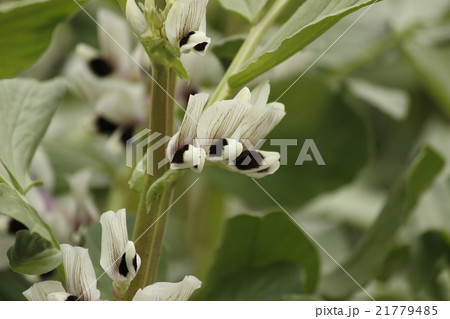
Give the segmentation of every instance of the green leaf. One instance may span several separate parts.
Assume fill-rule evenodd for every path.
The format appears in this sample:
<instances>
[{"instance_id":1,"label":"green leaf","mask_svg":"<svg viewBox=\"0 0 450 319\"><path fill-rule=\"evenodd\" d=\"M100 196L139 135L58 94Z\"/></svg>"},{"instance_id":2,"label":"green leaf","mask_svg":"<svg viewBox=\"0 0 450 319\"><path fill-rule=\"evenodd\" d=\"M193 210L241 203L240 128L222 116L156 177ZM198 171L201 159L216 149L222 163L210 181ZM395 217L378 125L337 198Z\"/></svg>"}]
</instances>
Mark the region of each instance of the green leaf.
<instances>
[{"instance_id":1,"label":"green leaf","mask_svg":"<svg viewBox=\"0 0 450 319\"><path fill-rule=\"evenodd\" d=\"M423 83L430 93L436 100L446 114L450 117L450 75L450 50L440 50L436 48L426 46L418 43L413 40L407 40L402 46L403 52L421 79Z\"/></svg>"},{"instance_id":2,"label":"green leaf","mask_svg":"<svg viewBox=\"0 0 450 319\"><path fill-rule=\"evenodd\" d=\"M0 126L2 130L0 137L0 159L12 175L11 177L17 189L22 192L29 186L30 182L27 172L33 156L37 147L44 135L52 117L54 114L65 93L66 89L64 82L60 80L54 80L42 83L32 80L24 79L0 80Z\"/></svg>"},{"instance_id":3,"label":"green leaf","mask_svg":"<svg viewBox=\"0 0 450 319\"><path fill-rule=\"evenodd\" d=\"M21 275L14 272L10 269L4 269L0 271L0 300L5 301L24 301L26 300L22 293L22 292L26 290L30 287L30 283Z\"/></svg>"},{"instance_id":4,"label":"green leaf","mask_svg":"<svg viewBox=\"0 0 450 319\"><path fill-rule=\"evenodd\" d=\"M239 72L231 77L229 81L230 87L235 88L241 86L284 61L308 45L345 16L363 7L376 2L378 0L343 0L339 1L319 0L309 0L304 3L279 30L267 41L265 45L252 56L244 65Z\"/></svg>"},{"instance_id":5,"label":"green leaf","mask_svg":"<svg viewBox=\"0 0 450 319\"><path fill-rule=\"evenodd\" d=\"M57 25L65 20L80 7L73 1L49 0L17 0L0 3L0 78L11 77L31 66L44 52L50 43L53 31Z\"/></svg>"},{"instance_id":6,"label":"green leaf","mask_svg":"<svg viewBox=\"0 0 450 319\"><path fill-rule=\"evenodd\" d=\"M361 79L349 79L347 82L347 86L350 92L356 97L368 103L396 120L404 120L408 114L410 100L408 95L404 90L381 86Z\"/></svg>"},{"instance_id":7,"label":"green leaf","mask_svg":"<svg viewBox=\"0 0 450 319\"><path fill-rule=\"evenodd\" d=\"M268 1L269 0L218 0L224 8L236 14L250 23L255 23L256 19L260 14L262 9L264 8Z\"/></svg>"},{"instance_id":8,"label":"green leaf","mask_svg":"<svg viewBox=\"0 0 450 319\"><path fill-rule=\"evenodd\" d=\"M360 285L364 285L377 274L395 239L397 231L407 220L424 191L431 185L438 174L442 169L444 165L444 161L442 157L427 145L420 153L404 176L398 183L391 193L386 203L374 224L366 233L348 260L342 266ZM319 286L319 291L321 295L331 299L343 299L355 291L359 288L348 275L339 268L323 278Z\"/></svg>"},{"instance_id":9,"label":"green leaf","mask_svg":"<svg viewBox=\"0 0 450 319\"><path fill-rule=\"evenodd\" d=\"M10 217L20 222L27 227L30 232L38 234L47 241L52 243L54 248L59 248L59 244L48 225L44 222L35 209L23 200L17 192L6 184L0 184L0 213Z\"/></svg>"},{"instance_id":10,"label":"green leaf","mask_svg":"<svg viewBox=\"0 0 450 319\"><path fill-rule=\"evenodd\" d=\"M8 256L11 268L16 272L33 275L40 275L49 272L57 267L62 261L62 255L59 249L55 248L52 243L44 239L38 233L32 233L28 230L22 230L16 233L16 241L13 247L8 250Z\"/></svg>"},{"instance_id":11,"label":"green leaf","mask_svg":"<svg viewBox=\"0 0 450 319\"><path fill-rule=\"evenodd\" d=\"M215 262L197 298L209 300L270 300L279 299L286 294L311 293L314 289L318 278L319 262L317 251L308 238L300 229L284 212L274 212L261 217L246 215L240 215L230 219L227 225L221 247L217 251Z\"/></svg>"}]
</instances>

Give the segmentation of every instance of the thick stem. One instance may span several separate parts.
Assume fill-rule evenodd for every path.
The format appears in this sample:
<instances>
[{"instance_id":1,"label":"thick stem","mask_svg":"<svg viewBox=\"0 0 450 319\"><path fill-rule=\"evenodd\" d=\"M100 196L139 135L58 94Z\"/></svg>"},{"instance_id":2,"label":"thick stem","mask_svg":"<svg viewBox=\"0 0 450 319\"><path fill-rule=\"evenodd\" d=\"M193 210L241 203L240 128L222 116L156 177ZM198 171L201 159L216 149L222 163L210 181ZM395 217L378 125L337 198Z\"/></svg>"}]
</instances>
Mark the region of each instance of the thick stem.
<instances>
[{"instance_id":1,"label":"thick stem","mask_svg":"<svg viewBox=\"0 0 450 319\"><path fill-rule=\"evenodd\" d=\"M208 106L212 105L215 102L226 98L233 93L228 84L228 80L235 74L236 74L248 59L252 56L261 40L267 30L281 13L289 2L289 0L277 0L268 10L266 14L259 23L252 27L247 37L221 81L209 102Z\"/></svg>"},{"instance_id":2,"label":"thick stem","mask_svg":"<svg viewBox=\"0 0 450 319\"><path fill-rule=\"evenodd\" d=\"M165 157L165 147L159 147L152 151L152 146L160 139L156 139L148 143L147 160L147 172L152 174L146 174L145 181L145 186L140 198L138 212L133 237L137 252L141 258L141 266L137 275L130 285L123 299L127 300L131 300L138 289L153 283L156 277L160 254L163 241L164 231L167 220L167 212L164 217L160 218L161 214L167 210L169 203L164 194L154 199L150 204L148 210L146 207L146 197L147 191L154 182L163 175L167 167L158 169L158 165ZM172 135L173 125L173 111L174 103L171 96L174 96L176 87L176 78L175 73L163 66L154 64L152 68L153 76L154 80L152 90L152 102L150 114L150 123L149 127L151 131L160 133L164 136L168 136Z\"/></svg>"}]
</instances>

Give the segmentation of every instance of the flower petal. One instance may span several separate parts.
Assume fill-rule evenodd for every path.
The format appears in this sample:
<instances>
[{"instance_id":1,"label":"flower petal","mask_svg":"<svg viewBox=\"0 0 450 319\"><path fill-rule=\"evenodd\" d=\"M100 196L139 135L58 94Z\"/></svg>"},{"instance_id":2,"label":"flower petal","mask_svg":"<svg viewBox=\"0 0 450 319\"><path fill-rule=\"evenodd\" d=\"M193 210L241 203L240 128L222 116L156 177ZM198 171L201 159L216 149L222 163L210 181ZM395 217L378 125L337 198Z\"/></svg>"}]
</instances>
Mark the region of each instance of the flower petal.
<instances>
[{"instance_id":1,"label":"flower petal","mask_svg":"<svg viewBox=\"0 0 450 319\"><path fill-rule=\"evenodd\" d=\"M127 0L126 5L126 15L127 19L131 26L134 32L139 36L143 34L147 31L148 27L146 20L144 15L136 3L135 0Z\"/></svg>"},{"instance_id":2,"label":"flower petal","mask_svg":"<svg viewBox=\"0 0 450 319\"><path fill-rule=\"evenodd\" d=\"M65 293L65 290L62 285L60 281L44 281L33 284L30 288L23 292L23 294L27 300L32 301L46 301L50 300L49 298L49 294L54 293Z\"/></svg>"},{"instance_id":3,"label":"flower petal","mask_svg":"<svg viewBox=\"0 0 450 319\"><path fill-rule=\"evenodd\" d=\"M101 55L114 66L115 71L122 74L127 73L130 68L131 61L126 52L129 52L131 48L130 40L130 36L126 22L123 18L108 10L101 9L98 12L97 16L100 27L97 29L100 48L101 48Z\"/></svg>"},{"instance_id":4,"label":"flower petal","mask_svg":"<svg viewBox=\"0 0 450 319\"><path fill-rule=\"evenodd\" d=\"M250 109L251 105L239 100L226 100L224 101L220 101L215 103L204 111L200 118L197 130L197 138L201 140L201 145L212 145L217 139L231 138L233 134L239 127L243 119L247 114Z\"/></svg>"},{"instance_id":5,"label":"flower petal","mask_svg":"<svg viewBox=\"0 0 450 319\"><path fill-rule=\"evenodd\" d=\"M202 56L204 56L210 44L211 40L204 32L201 31L191 32L185 37L180 41L180 49L181 53L188 53L192 51Z\"/></svg>"},{"instance_id":6,"label":"flower petal","mask_svg":"<svg viewBox=\"0 0 450 319\"><path fill-rule=\"evenodd\" d=\"M250 90L246 87L245 87L239 91L236 95L234 99L242 101L242 102L251 103L252 94L251 94Z\"/></svg>"},{"instance_id":7,"label":"flower petal","mask_svg":"<svg viewBox=\"0 0 450 319\"><path fill-rule=\"evenodd\" d=\"M143 289L139 289L132 301L187 301L195 290L201 287L201 281L193 276L186 276L181 282L175 283L162 282L158 283L148 286Z\"/></svg>"},{"instance_id":8,"label":"flower petal","mask_svg":"<svg viewBox=\"0 0 450 319\"><path fill-rule=\"evenodd\" d=\"M271 171L275 172L280 166L276 167L276 163L279 162L280 156L279 152L272 152L252 150L245 150L236 159L233 166L228 167L232 170L240 172L240 173L248 175L258 173L263 173Z\"/></svg>"},{"instance_id":9,"label":"flower petal","mask_svg":"<svg viewBox=\"0 0 450 319\"><path fill-rule=\"evenodd\" d=\"M280 103L273 103L268 105L262 109L260 109L255 106L253 106L249 114L242 122L240 129L240 138L244 145L244 148L250 148L258 143L262 139L266 137L278 124L286 114L284 109L284 105ZM246 144L247 140L249 143Z\"/></svg>"},{"instance_id":10,"label":"flower petal","mask_svg":"<svg viewBox=\"0 0 450 319\"><path fill-rule=\"evenodd\" d=\"M249 177L258 179L270 175L274 174L280 167L280 162L278 161L269 166L269 167L254 173L250 173L246 175L249 176Z\"/></svg>"},{"instance_id":11,"label":"flower petal","mask_svg":"<svg viewBox=\"0 0 450 319\"><path fill-rule=\"evenodd\" d=\"M100 297L100 292L96 287L96 276L93 265L88 253L87 249L80 247L75 247L62 243L61 248L65 273L67 292L75 296L79 297L79 299L84 301L91 300L98 300Z\"/></svg>"},{"instance_id":12,"label":"flower petal","mask_svg":"<svg viewBox=\"0 0 450 319\"><path fill-rule=\"evenodd\" d=\"M187 36L190 32L199 31L206 13L206 7L208 3L208 0L178 0L173 5L168 14L165 24L166 34L169 41L172 45L181 47L180 41Z\"/></svg>"},{"instance_id":13,"label":"flower petal","mask_svg":"<svg viewBox=\"0 0 450 319\"><path fill-rule=\"evenodd\" d=\"M54 293L50 293L48 296L48 300L51 301L78 301L80 300L79 297L70 294L66 292L58 292Z\"/></svg>"},{"instance_id":14,"label":"flower petal","mask_svg":"<svg viewBox=\"0 0 450 319\"><path fill-rule=\"evenodd\" d=\"M212 145L208 149L208 159L212 162L218 162L227 160L231 163L233 161L242 153L243 149L243 145L238 140L234 139L222 139Z\"/></svg>"},{"instance_id":15,"label":"flower petal","mask_svg":"<svg viewBox=\"0 0 450 319\"><path fill-rule=\"evenodd\" d=\"M95 106L97 114L98 114L119 126L136 126L140 125L145 115L144 109L142 103L144 100L143 92L141 87L136 87L133 91L123 90L113 91L102 96L98 101Z\"/></svg>"},{"instance_id":16,"label":"flower petal","mask_svg":"<svg viewBox=\"0 0 450 319\"><path fill-rule=\"evenodd\" d=\"M209 95L205 93L199 93L201 94L192 95L190 96L183 121L180 127L179 132L174 135L169 142L166 152L168 159L172 161L177 151L187 145L193 144L194 139L197 133L197 128L199 121L200 116L208 100Z\"/></svg>"},{"instance_id":17,"label":"flower petal","mask_svg":"<svg viewBox=\"0 0 450 319\"><path fill-rule=\"evenodd\" d=\"M76 220L77 222L81 222L82 224L86 224L93 220L98 220L98 212L93 201L89 195L89 183L92 176L90 171L86 170L82 170L74 174L68 178L69 188L70 186L73 201L72 206L71 212Z\"/></svg>"},{"instance_id":18,"label":"flower petal","mask_svg":"<svg viewBox=\"0 0 450 319\"><path fill-rule=\"evenodd\" d=\"M264 108L267 104L269 98L270 92L270 85L268 81L265 81L257 86L252 92L251 103L253 105L257 108Z\"/></svg>"},{"instance_id":19,"label":"flower petal","mask_svg":"<svg viewBox=\"0 0 450 319\"><path fill-rule=\"evenodd\" d=\"M206 153L204 149L200 147L198 147L191 145L186 145L179 149L172 158L171 165L171 169L175 170L191 168L194 172L201 172L204 166L206 158Z\"/></svg>"},{"instance_id":20,"label":"flower petal","mask_svg":"<svg viewBox=\"0 0 450 319\"><path fill-rule=\"evenodd\" d=\"M113 281L118 281L121 276L119 269L121 263L122 255L125 253L128 240L128 235L126 225L126 212L124 208L116 212L109 211L101 215L100 220L102 227L101 253L100 264L104 270Z\"/></svg>"}]
</instances>

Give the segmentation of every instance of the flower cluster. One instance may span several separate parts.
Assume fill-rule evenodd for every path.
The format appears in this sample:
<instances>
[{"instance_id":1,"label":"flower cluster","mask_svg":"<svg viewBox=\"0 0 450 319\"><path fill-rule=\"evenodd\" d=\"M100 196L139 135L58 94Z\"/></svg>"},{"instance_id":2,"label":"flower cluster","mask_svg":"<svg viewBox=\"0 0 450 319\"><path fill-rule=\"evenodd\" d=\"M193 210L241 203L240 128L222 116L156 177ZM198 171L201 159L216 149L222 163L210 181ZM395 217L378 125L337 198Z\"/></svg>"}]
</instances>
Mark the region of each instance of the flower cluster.
<instances>
[{"instance_id":1,"label":"flower cluster","mask_svg":"<svg viewBox=\"0 0 450 319\"><path fill-rule=\"evenodd\" d=\"M95 117L92 124L98 132L111 137L109 145L114 146L124 143L132 136L135 129L145 122L146 114L144 106L149 98L145 92L145 82L148 78L144 71L150 70L150 62L144 49L140 43L132 50L130 34L126 20L107 10L99 10L97 17L99 26L98 33L99 50L83 43L77 45L74 56L69 62L66 68L65 74L77 92L85 98L90 104L95 106Z\"/></svg>"},{"instance_id":2,"label":"flower cluster","mask_svg":"<svg viewBox=\"0 0 450 319\"><path fill-rule=\"evenodd\" d=\"M140 7L136 4L136 0L127 0L126 7L126 12L127 18L135 33L144 43L149 42L155 47L159 41L165 41L169 50L177 57L185 53L194 52L204 56L211 41L206 35L206 8L209 0L187 0L167 1L164 10L158 9L154 0L146 0L144 5Z\"/></svg>"},{"instance_id":3,"label":"flower cluster","mask_svg":"<svg viewBox=\"0 0 450 319\"><path fill-rule=\"evenodd\" d=\"M270 92L270 84L266 82L255 88L252 93L246 86L231 100L219 101L204 110L209 96L203 93L190 96L184 119L178 132L171 138L167 150L167 156L171 162L171 169L185 169L190 168L199 173L203 168L206 160L224 163L228 169L256 178L260 178L274 173L280 166L280 154L276 152L269 152L257 150L257 145L262 138L263 140L285 115L284 105L280 103L267 103Z\"/></svg>"},{"instance_id":4,"label":"flower cluster","mask_svg":"<svg viewBox=\"0 0 450 319\"><path fill-rule=\"evenodd\" d=\"M79 247L63 244L61 248L65 278L65 289L59 281L46 281L36 283L22 294L30 301L91 301L100 300L100 292L95 285L97 280L92 262L86 248ZM109 211L101 215L102 234L101 253L100 263L105 272L113 281L113 291L116 298L120 298L127 289L131 281L136 275L140 266L140 258L135 249L134 243L128 240L128 235L126 225L126 213L124 209L115 212ZM137 301L176 300L188 300L194 291L201 287L201 283L195 276L186 276L181 282L175 283L159 282L138 290L133 300Z\"/></svg>"}]
</instances>

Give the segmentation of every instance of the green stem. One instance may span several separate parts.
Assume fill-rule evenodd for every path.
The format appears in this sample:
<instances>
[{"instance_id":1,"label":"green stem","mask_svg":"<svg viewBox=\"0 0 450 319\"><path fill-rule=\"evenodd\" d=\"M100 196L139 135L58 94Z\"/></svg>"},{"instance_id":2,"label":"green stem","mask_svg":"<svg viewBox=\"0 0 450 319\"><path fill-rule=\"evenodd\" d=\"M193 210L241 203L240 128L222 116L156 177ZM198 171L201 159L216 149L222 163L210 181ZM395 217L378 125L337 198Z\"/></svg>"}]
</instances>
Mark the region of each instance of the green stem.
<instances>
[{"instance_id":1,"label":"green stem","mask_svg":"<svg viewBox=\"0 0 450 319\"><path fill-rule=\"evenodd\" d=\"M147 172L153 172L153 175L146 174L145 179L145 187L140 196L136 222L133 237L137 252L141 258L141 266L137 275L130 285L123 299L127 300L131 300L137 290L151 284L155 281L163 239L165 226L167 221L167 213L164 217L159 218L169 205L170 198L166 200L166 196L159 196L146 205L146 199L147 191L153 183L159 179L167 171L167 166L160 169L157 168L159 162L165 158L165 147L160 147L152 151L150 151L156 141L149 142L147 156ZM174 102L171 96L175 95L176 81L176 74L162 65L154 64L152 68L153 75L152 100L150 115L150 123L149 127L151 131L160 133L164 136L168 136L172 135L173 126L172 122ZM153 170L149 169L153 166Z\"/></svg>"},{"instance_id":2,"label":"green stem","mask_svg":"<svg viewBox=\"0 0 450 319\"><path fill-rule=\"evenodd\" d=\"M208 106L212 105L214 102L222 100L226 98L234 92L228 85L228 81L233 75L237 73L247 60L252 56L265 33L269 27L273 24L276 19L282 12L290 0L277 0L268 10L266 14L259 23L252 27L247 37L221 81L209 102Z\"/></svg>"}]
</instances>

